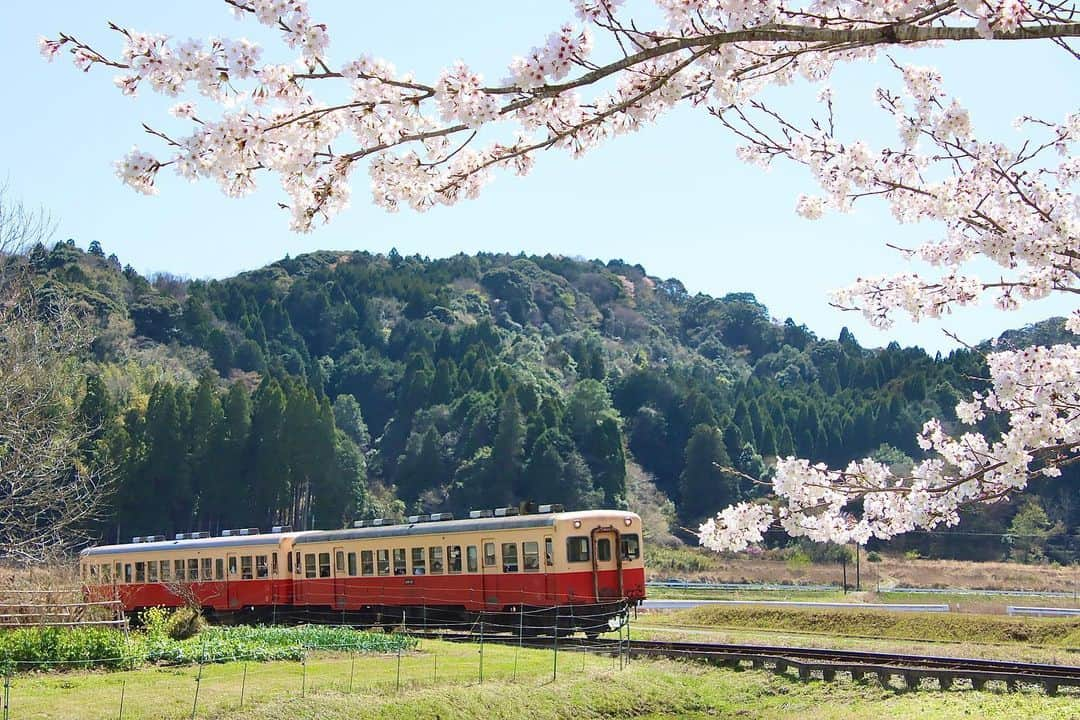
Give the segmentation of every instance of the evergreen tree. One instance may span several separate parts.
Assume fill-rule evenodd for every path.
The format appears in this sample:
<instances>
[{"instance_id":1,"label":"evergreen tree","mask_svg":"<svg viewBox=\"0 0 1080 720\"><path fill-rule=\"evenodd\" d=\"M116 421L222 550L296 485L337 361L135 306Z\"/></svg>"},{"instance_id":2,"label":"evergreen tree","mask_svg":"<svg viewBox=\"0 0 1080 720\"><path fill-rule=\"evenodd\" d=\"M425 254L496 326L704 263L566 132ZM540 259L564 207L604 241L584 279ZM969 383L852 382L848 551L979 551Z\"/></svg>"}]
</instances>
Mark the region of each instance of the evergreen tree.
<instances>
[{"instance_id":1,"label":"evergreen tree","mask_svg":"<svg viewBox=\"0 0 1080 720\"><path fill-rule=\"evenodd\" d=\"M686 460L680 483L680 516L687 522L700 521L739 499L739 489L734 475L722 469L733 466L727 454L721 434L715 427L700 425L695 427L686 448L685 456Z\"/></svg>"},{"instance_id":2,"label":"evergreen tree","mask_svg":"<svg viewBox=\"0 0 1080 720\"><path fill-rule=\"evenodd\" d=\"M492 449L491 468L496 485L506 488L505 493L499 492L500 497L514 497L521 498L527 494L527 489L523 487L524 449L525 427L516 395L512 390L504 395L499 413L498 430L495 436Z\"/></svg>"}]
</instances>

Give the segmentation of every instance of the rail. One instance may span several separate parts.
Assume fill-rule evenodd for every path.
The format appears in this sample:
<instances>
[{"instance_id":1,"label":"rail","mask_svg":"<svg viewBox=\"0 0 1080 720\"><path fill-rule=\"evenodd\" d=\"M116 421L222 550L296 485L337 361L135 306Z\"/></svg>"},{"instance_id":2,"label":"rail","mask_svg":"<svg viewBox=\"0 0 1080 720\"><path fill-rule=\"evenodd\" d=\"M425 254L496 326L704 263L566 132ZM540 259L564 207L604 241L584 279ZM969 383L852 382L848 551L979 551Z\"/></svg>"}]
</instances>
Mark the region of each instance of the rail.
<instances>
[{"instance_id":1,"label":"rail","mask_svg":"<svg viewBox=\"0 0 1080 720\"><path fill-rule=\"evenodd\" d=\"M1061 687L1080 687L1080 667L1072 666L951 657L916 655L835 649L735 644L600 639L544 638L488 635L485 642L511 644L533 648L550 648L557 642L559 650L613 654L624 651L629 657L661 657L696 660L734 667L746 664L759 669L769 669L782 674L794 669L802 681L818 677L829 682L836 680L838 673L846 673L855 681L874 676L884 686L888 686L894 678L900 678L909 690L919 690L924 679L936 680L938 690L951 689L956 681L968 681L973 689L982 690L991 682L1009 691L1018 691L1021 687L1042 686L1048 695L1056 695ZM415 636L461 642L473 641L475 636L464 633L409 633Z\"/></svg>"},{"instance_id":2,"label":"rail","mask_svg":"<svg viewBox=\"0 0 1080 720\"><path fill-rule=\"evenodd\" d=\"M808 608L812 609L885 610L896 612L922 612L947 613L951 610L949 604L903 604L881 603L854 603L803 601L741 600L679 599L646 599L642 605L642 609L679 609L702 606L752 606Z\"/></svg>"},{"instance_id":3,"label":"rail","mask_svg":"<svg viewBox=\"0 0 1080 720\"><path fill-rule=\"evenodd\" d=\"M1008 615L1019 616L1058 617L1080 617L1080 608L1057 608L1037 607L1009 606L1005 609Z\"/></svg>"}]
</instances>

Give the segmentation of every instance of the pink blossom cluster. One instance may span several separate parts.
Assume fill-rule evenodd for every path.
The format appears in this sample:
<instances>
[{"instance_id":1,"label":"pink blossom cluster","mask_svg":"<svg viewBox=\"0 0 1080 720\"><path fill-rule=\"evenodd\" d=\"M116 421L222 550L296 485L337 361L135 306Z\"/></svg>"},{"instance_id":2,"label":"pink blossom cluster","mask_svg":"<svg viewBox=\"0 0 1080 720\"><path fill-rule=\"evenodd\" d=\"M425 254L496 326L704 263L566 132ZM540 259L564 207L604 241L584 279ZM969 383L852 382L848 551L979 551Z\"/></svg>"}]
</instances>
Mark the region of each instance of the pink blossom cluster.
<instances>
[{"instance_id":1,"label":"pink blossom cluster","mask_svg":"<svg viewBox=\"0 0 1080 720\"><path fill-rule=\"evenodd\" d=\"M285 47L297 54L291 63L264 63L260 48L242 39L176 42L167 36L112 26L123 43L117 56L109 56L68 34L40 41L41 53L50 61L67 49L77 69L114 68L119 91L132 96L142 87L180 100L170 112L191 125L187 134L148 129L165 147L160 159L136 148L117 164L118 176L140 193L156 193L156 176L168 166L187 179L210 179L231 197L251 192L260 176L274 176L287 196L293 230L307 231L347 208L355 167L366 165L374 204L389 210L423 210L477 196L498 171L527 175L542 151L561 150L579 157L608 139L652 123L680 104L699 108L745 141L737 156L763 168L781 159L808 167L819 189L796 199L796 211L808 220L849 210L859 202L885 201L898 223L927 223L935 236L904 254L929 264L935 271L860 278L835 296L836 305L862 312L873 324L887 328L897 311L922 320L992 295L1002 310L1054 293L1080 294L1080 204L1073 190L1080 173L1075 147L1080 130L1080 112L1062 119L1020 118L1021 139L1013 144L977 136L969 110L948 95L938 71L912 65L898 68L901 90L878 89L877 102L895 121L899 140L891 147L873 147L861 138L838 137L828 80L837 64L870 61L890 47L991 38L1050 42L1077 34L1072 6L1048 0L651 0L663 20L651 28L632 19L623 0L571 0L578 24L567 23L508 64L508 80L492 85L463 62L447 67L434 81L424 82L385 60L362 55L340 64L330 62L327 26L311 19L306 0L223 0L238 16L278 29ZM778 461L773 485L777 506L743 505L728 509L702 528L702 540L713 547L746 547L770 522L811 539L863 540L955 520L964 502L990 502L1022 487L1032 472L1047 472L1076 453L1078 367L1076 352L1066 347L990 355L991 389L957 410L966 421L992 411L1008 415L1010 431L995 441L970 432L953 439L939 423L929 423L921 436L931 457L903 478L867 459L838 472L794 457ZM765 92L801 78L820 85L818 116L803 122L773 111L764 100ZM597 59L593 38L605 34L615 55ZM994 277L983 279L969 269L979 261L995 263ZM1079 309L1066 322L1074 332L1080 330ZM848 511L853 500L862 502L858 517ZM198 106L185 93L206 99Z\"/></svg>"},{"instance_id":2,"label":"pink blossom cluster","mask_svg":"<svg viewBox=\"0 0 1080 720\"><path fill-rule=\"evenodd\" d=\"M715 550L740 550L760 539L760 532L775 522L791 535L821 541L865 543L871 537L886 539L908 531L957 524L961 507L977 502L996 502L1024 489L1031 478L1039 474L1059 476L1059 464L1080 454L1080 346L1058 345L995 353L988 356L992 389L956 406L959 419L972 426L989 413L1006 413L1009 423L1007 431L994 441L977 432L966 432L955 437L947 433L939 420L928 421L917 439L929 456L905 476L896 476L888 466L871 460L855 461L842 471L792 457L778 460L771 488L779 506L745 503L726 510L700 527L701 543ZM862 509L856 514L850 507L860 501Z\"/></svg>"}]
</instances>

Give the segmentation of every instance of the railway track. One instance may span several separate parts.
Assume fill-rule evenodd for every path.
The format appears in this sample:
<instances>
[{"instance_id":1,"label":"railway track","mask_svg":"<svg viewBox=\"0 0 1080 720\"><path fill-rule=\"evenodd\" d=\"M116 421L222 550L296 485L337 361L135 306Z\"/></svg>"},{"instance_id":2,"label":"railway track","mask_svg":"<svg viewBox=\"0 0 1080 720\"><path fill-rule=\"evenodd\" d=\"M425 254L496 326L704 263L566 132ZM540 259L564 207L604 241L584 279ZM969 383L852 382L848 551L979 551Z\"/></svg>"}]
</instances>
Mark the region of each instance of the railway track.
<instances>
[{"instance_id":1,"label":"railway track","mask_svg":"<svg viewBox=\"0 0 1080 720\"><path fill-rule=\"evenodd\" d=\"M927 679L936 681L936 689L951 689L957 681L965 681L978 691L994 685L1012 692L1024 687L1041 686L1048 695L1055 695L1064 687L1080 688L1080 666L1070 666L965 658L913 655L865 651L736 644L656 641L621 641L609 639L558 638L558 650L615 654L621 652L630 657L660 657L702 661L735 668L745 666L771 670L784 674L795 671L801 680L820 679L831 682L842 672L855 680L874 678L888 687L898 677L909 690L919 689ZM555 646L554 638L519 637L506 635L487 635L483 641L534 648L551 648ZM477 642L479 635L462 633L414 633L418 637L463 642Z\"/></svg>"}]
</instances>

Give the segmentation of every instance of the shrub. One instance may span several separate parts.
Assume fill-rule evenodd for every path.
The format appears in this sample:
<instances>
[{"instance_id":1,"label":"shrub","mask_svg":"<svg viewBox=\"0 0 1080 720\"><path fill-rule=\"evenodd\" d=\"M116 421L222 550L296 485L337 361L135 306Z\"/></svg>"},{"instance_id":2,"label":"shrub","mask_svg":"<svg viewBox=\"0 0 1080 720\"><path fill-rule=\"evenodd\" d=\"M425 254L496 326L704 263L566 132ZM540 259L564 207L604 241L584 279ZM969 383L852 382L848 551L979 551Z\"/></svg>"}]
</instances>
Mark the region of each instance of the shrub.
<instances>
[{"instance_id":1,"label":"shrub","mask_svg":"<svg viewBox=\"0 0 1080 720\"><path fill-rule=\"evenodd\" d=\"M866 556L868 562L877 563L882 561L882 556L876 551L869 551Z\"/></svg>"},{"instance_id":2,"label":"shrub","mask_svg":"<svg viewBox=\"0 0 1080 720\"><path fill-rule=\"evenodd\" d=\"M29 627L0 631L0 672L32 670L79 669L94 667L125 668L129 666L130 658L123 633L113 628L59 627Z\"/></svg>"}]
</instances>

